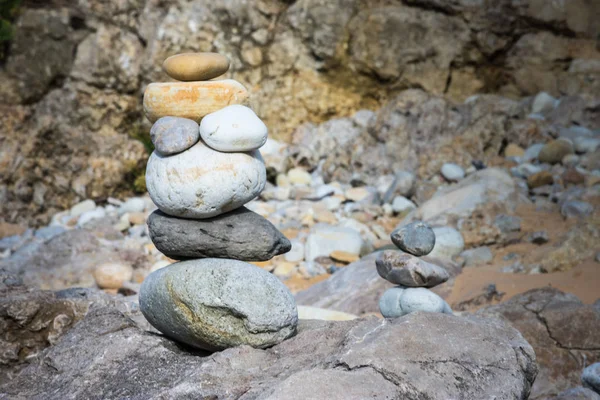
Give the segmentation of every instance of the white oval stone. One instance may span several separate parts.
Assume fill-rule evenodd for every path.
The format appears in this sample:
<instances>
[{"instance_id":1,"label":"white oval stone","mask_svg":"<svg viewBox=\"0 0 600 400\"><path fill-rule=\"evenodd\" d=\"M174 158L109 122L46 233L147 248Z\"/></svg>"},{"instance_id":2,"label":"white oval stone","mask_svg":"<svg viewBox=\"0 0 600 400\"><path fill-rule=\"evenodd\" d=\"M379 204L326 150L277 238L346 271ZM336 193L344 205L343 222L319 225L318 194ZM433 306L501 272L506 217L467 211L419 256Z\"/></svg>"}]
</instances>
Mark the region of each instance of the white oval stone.
<instances>
[{"instance_id":1,"label":"white oval stone","mask_svg":"<svg viewBox=\"0 0 600 400\"><path fill-rule=\"evenodd\" d=\"M206 115L202 120L200 124L200 134L205 143L212 148L219 151L228 152L233 152L248 151L257 149L264 145L267 139L268 130L266 126L251 109L242 105L231 105L213 113Z\"/></svg>"},{"instance_id":2,"label":"white oval stone","mask_svg":"<svg viewBox=\"0 0 600 400\"><path fill-rule=\"evenodd\" d=\"M254 198L263 190L266 183L266 171L264 162L258 150L236 153L224 153L213 150L200 141L195 145L181 153L171 156L162 156L156 152L151 154L146 171L146 185L151 198L161 211L172 216L196 219L213 217L240 207Z\"/></svg>"}]
</instances>

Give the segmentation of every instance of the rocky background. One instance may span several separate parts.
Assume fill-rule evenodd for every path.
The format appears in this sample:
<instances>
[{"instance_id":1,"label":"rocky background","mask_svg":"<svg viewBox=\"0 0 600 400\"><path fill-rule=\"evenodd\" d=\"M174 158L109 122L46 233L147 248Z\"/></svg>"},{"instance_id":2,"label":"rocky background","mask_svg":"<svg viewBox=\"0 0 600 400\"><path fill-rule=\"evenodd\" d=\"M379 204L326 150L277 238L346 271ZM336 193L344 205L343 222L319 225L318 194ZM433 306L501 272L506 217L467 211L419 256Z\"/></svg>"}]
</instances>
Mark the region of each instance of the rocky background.
<instances>
[{"instance_id":1,"label":"rocky background","mask_svg":"<svg viewBox=\"0 0 600 400\"><path fill-rule=\"evenodd\" d=\"M421 97L433 96L426 106L448 113L445 123L415 139L434 147L441 137L452 135L458 123L451 102L461 102L476 93L496 93L514 99L544 91L556 96L593 94L600 92L599 0L577 0L549 3L543 0L462 0L449 2L434 0L364 0L234 1L116 0L48 1L24 0L13 17L14 35L4 52L0 72L0 210L4 220L36 225L47 222L50 215L88 197L102 202L109 196L121 197L144 189L143 174L149 126L141 114L141 98L146 83L168 79L161 69L162 61L169 55L185 51L214 51L230 56L233 65L228 75L242 82L252 93L255 110L270 128L271 136L288 141L302 123L318 123L363 109L394 111L394 102L386 103L407 87L423 90ZM491 153L499 150L484 137L478 146ZM371 137L379 143L389 140L379 128ZM496 128L506 129L507 125L487 127L492 137ZM472 149L464 149L465 157L474 156Z\"/></svg>"}]
</instances>

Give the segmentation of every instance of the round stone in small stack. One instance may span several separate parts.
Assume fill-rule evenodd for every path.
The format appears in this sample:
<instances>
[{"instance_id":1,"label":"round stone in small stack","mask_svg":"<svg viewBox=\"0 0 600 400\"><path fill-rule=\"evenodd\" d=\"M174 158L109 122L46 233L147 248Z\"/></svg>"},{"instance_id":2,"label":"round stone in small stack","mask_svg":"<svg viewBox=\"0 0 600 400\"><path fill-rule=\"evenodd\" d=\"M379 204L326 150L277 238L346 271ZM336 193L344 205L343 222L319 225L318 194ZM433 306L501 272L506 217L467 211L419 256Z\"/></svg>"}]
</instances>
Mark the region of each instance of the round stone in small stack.
<instances>
[{"instance_id":1,"label":"round stone in small stack","mask_svg":"<svg viewBox=\"0 0 600 400\"><path fill-rule=\"evenodd\" d=\"M450 278L448 272L443 268L419 258L428 254L432 251L435 245L435 235L432 228L424 222L416 221L400 228L391 233L392 242L402 251L387 250L380 253L376 260L377 271L381 277L398 286L388 289L382 296L379 303L380 311L384 317L389 318L399 317L415 311L446 313L451 314L452 310L442 298L428 289L445 282Z\"/></svg>"},{"instance_id":2,"label":"round stone in small stack","mask_svg":"<svg viewBox=\"0 0 600 400\"><path fill-rule=\"evenodd\" d=\"M287 288L271 274L245 261L266 261L291 249L290 241L266 219L242 206L260 194L266 183L266 167L258 149L267 141L268 128L249 107L243 106L249 95L239 82L231 80L208 80L227 73L229 61L226 57L213 53L187 53L168 58L163 66L167 75L185 82L151 83L144 93L144 109L148 118L155 123L150 132L155 148L147 164L146 183L150 196L158 208L148 219L149 234L157 249L169 257L181 261L155 271L146 278L140 290L140 308L150 323L168 337L195 347L212 351L244 344L260 348L272 346L294 334L298 319L294 299Z\"/></svg>"}]
</instances>

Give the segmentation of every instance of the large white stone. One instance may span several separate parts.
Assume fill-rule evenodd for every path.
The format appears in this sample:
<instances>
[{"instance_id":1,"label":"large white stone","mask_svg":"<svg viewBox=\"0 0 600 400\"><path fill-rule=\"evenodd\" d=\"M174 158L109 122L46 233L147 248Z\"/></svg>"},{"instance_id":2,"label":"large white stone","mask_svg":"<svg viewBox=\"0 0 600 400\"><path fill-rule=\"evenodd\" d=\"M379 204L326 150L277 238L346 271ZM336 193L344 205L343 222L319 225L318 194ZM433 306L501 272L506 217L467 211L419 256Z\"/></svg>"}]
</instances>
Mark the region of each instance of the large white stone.
<instances>
[{"instance_id":1,"label":"large white stone","mask_svg":"<svg viewBox=\"0 0 600 400\"><path fill-rule=\"evenodd\" d=\"M325 224L316 224L307 239L305 247L305 261L312 261L316 258L322 256L328 256L334 251L344 251L353 254L360 255L364 245L364 241L356 230L349 228L332 226Z\"/></svg>"},{"instance_id":2,"label":"large white stone","mask_svg":"<svg viewBox=\"0 0 600 400\"><path fill-rule=\"evenodd\" d=\"M226 152L233 152L248 151L257 149L264 145L267 139L268 130L266 126L251 109L242 105L232 105L207 115L201 121L199 130L202 138L207 145L216 150Z\"/></svg>"},{"instance_id":3,"label":"large white stone","mask_svg":"<svg viewBox=\"0 0 600 400\"><path fill-rule=\"evenodd\" d=\"M170 215L185 218L200 219L212 217L238 208L253 199L263 190L266 183L266 169L259 151L232 153L224 153L213 150L201 141L182 153L170 156L162 156L156 152L151 153L146 172L146 185L151 198L160 210Z\"/></svg>"}]
</instances>

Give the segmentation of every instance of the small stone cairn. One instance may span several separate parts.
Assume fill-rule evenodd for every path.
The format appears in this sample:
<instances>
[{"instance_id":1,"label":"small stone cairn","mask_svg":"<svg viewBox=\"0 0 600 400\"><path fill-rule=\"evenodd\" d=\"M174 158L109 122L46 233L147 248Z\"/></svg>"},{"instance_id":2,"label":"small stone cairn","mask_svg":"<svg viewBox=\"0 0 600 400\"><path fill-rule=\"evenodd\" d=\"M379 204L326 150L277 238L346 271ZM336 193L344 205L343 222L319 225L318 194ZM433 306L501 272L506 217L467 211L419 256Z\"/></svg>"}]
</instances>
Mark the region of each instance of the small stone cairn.
<instances>
[{"instance_id":1,"label":"small stone cairn","mask_svg":"<svg viewBox=\"0 0 600 400\"><path fill-rule=\"evenodd\" d=\"M443 283L449 279L449 274L445 269L439 266L425 261L419 257L429 254L435 246L435 234L432 228L422 221L416 221L394 231L391 235L392 242L402 251L392 250L387 250L380 253L376 260L377 271L381 277L398 286L389 289L380 297L379 305L381 314L386 318L393 318L402 316L415 311L435 312L453 314L450 306L439 296L428 289Z\"/></svg>"},{"instance_id":2,"label":"small stone cairn","mask_svg":"<svg viewBox=\"0 0 600 400\"><path fill-rule=\"evenodd\" d=\"M151 198L159 209L148 217L149 234L157 249L177 262L154 272L145 279L140 290L140 308L147 320L166 336L196 348L214 351L244 344L259 348L265 348L281 342L295 333L298 320L298 313L294 298L285 286L273 275L245 261L265 261L291 250L291 244L268 220L242 206L260 194L266 184L266 167L258 149L267 141L267 127L246 104L249 95L244 86L234 80L210 80L227 72L230 60L216 53L186 53L170 57L163 64L164 71L179 82L151 83L145 90L143 104L146 117L154 123L150 133L155 149L149 159L146 172L146 183Z\"/></svg>"}]
</instances>

